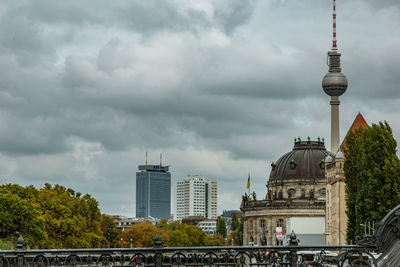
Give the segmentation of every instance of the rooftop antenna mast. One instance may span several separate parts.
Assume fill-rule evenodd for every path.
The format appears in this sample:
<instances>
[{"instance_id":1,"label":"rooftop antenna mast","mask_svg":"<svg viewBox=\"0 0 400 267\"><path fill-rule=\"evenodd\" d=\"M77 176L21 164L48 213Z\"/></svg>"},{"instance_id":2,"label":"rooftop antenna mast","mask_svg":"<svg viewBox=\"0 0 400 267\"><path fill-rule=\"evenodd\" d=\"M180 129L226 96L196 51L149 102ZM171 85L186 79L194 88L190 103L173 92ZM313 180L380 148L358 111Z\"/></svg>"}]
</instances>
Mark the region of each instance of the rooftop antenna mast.
<instances>
[{"instance_id":1,"label":"rooftop antenna mast","mask_svg":"<svg viewBox=\"0 0 400 267\"><path fill-rule=\"evenodd\" d=\"M145 155L146 159L146 165L148 165L148 154L146 150L146 157Z\"/></svg>"},{"instance_id":2,"label":"rooftop antenna mast","mask_svg":"<svg viewBox=\"0 0 400 267\"><path fill-rule=\"evenodd\" d=\"M336 31L336 0L333 0L333 38L332 49L332 53L337 53L337 48Z\"/></svg>"},{"instance_id":3,"label":"rooftop antenna mast","mask_svg":"<svg viewBox=\"0 0 400 267\"><path fill-rule=\"evenodd\" d=\"M160 166L162 166L162 153L160 153Z\"/></svg>"}]
</instances>

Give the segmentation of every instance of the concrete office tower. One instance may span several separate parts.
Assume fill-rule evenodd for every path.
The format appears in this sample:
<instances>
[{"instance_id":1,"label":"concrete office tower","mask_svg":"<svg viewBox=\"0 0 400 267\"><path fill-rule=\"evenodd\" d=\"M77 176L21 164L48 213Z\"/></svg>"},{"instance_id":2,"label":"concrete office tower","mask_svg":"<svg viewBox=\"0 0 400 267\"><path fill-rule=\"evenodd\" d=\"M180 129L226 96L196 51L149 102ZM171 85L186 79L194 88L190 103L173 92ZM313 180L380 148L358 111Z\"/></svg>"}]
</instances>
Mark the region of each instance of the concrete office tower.
<instances>
[{"instance_id":1,"label":"concrete office tower","mask_svg":"<svg viewBox=\"0 0 400 267\"><path fill-rule=\"evenodd\" d=\"M341 54L337 52L336 29L336 1L334 0L333 3L333 41L332 50L328 54L328 58L329 72L325 76L322 82L322 86L325 93L332 97L330 102L331 108L331 153L336 154L339 148L340 137L339 132L339 104L340 106L339 96L343 94L346 90L348 85L347 79L345 75L341 73L341 69L340 60Z\"/></svg>"},{"instance_id":2,"label":"concrete office tower","mask_svg":"<svg viewBox=\"0 0 400 267\"><path fill-rule=\"evenodd\" d=\"M209 181L202 176L196 175L188 175L184 181L178 181L176 184L176 219L179 220L191 216L201 216L210 219L216 219L217 215L217 181Z\"/></svg>"},{"instance_id":3,"label":"concrete office tower","mask_svg":"<svg viewBox=\"0 0 400 267\"><path fill-rule=\"evenodd\" d=\"M157 219L170 218L171 207L171 176L168 166L154 165L149 165L140 165L139 170L136 174L136 217L149 219L153 218Z\"/></svg>"}]
</instances>

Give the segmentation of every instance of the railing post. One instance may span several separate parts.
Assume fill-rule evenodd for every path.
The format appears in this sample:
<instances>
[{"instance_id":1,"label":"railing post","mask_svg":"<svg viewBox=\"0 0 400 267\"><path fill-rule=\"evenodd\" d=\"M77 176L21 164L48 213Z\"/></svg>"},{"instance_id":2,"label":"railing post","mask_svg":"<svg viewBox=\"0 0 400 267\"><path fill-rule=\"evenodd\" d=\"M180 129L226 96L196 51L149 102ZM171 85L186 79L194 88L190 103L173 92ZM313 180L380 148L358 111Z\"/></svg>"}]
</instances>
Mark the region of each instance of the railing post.
<instances>
[{"instance_id":1,"label":"railing post","mask_svg":"<svg viewBox=\"0 0 400 267\"><path fill-rule=\"evenodd\" d=\"M289 242L290 252L289 258L290 262L290 266L292 267L296 267L297 265L297 247L299 243L299 240L298 240L296 235L294 231L292 229L292 232L290 236Z\"/></svg>"},{"instance_id":2,"label":"railing post","mask_svg":"<svg viewBox=\"0 0 400 267\"><path fill-rule=\"evenodd\" d=\"M158 231L155 237L154 246L155 250L154 261L155 267L162 267L163 263L162 246L162 239Z\"/></svg>"},{"instance_id":3,"label":"railing post","mask_svg":"<svg viewBox=\"0 0 400 267\"><path fill-rule=\"evenodd\" d=\"M20 234L17 240L17 244L16 248L17 252L17 266L19 267L23 267L24 265L24 256L23 251L24 243L24 239L21 234Z\"/></svg>"}]
</instances>

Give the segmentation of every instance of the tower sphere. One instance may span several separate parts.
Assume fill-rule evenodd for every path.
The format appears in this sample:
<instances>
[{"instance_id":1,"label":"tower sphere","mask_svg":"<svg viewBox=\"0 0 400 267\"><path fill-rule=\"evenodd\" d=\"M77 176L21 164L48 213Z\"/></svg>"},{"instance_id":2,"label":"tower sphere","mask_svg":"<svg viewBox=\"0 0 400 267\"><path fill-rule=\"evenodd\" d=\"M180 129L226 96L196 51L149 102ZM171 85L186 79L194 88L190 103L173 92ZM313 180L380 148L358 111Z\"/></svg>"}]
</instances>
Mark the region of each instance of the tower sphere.
<instances>
[{"instance_id":1,"label":"tower sphere","mask_svg":"<svg viewBox=\"0 0 400 267\"><path fill-rule=\"evenodd\" d=\"M328 72L324 77L322 81L322 85L324 92L330 96L339 96L341 95L346 91L348 84L346 76L340 72Z\"/></svg>"}]
</instances>

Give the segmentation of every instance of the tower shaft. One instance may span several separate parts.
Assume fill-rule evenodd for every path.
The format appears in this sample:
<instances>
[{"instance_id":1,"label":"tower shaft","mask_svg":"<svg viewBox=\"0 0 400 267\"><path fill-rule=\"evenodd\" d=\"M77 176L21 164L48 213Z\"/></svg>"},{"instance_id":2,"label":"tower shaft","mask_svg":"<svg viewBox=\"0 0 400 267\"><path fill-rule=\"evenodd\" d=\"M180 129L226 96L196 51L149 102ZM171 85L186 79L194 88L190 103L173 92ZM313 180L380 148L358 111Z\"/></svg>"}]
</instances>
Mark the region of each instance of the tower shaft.
<instances>
[{"instance_id":1,"label":"tower shaft","mask_svg":"<svg viewBox=\"0 0 400 267\"><path fill-rule=\"evenodd\" d=\"M339 116L339 107L340 103L339 98L338 96L331 96L331 102L330 100L331 110L331 152L335 154L338 150L339 149L340 137Z\"/></svg>"}]
</instances>

